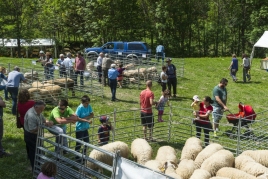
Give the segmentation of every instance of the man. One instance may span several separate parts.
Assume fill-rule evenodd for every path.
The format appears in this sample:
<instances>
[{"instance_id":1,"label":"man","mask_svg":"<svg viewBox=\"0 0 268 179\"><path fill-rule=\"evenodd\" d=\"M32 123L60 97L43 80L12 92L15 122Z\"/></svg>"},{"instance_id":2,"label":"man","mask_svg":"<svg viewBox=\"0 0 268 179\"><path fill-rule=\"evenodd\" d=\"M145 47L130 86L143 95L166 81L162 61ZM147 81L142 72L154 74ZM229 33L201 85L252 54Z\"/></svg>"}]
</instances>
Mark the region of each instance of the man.
<instances>
[{"instance_id":1,"label":"man","mask_svg":"<svg viewBox=\"0 0 268 179\"><path fill-rule=\"evenodd\" d=\"M164 63L164 46L162 45L158 45L156 49L157 56L157 60L159 63L159 58L162 58L162 63Z\"/></svg>"},{"instance_id":2,"label":"man","mask_svg":"<svg viewBox=\"0 0 268 179\"><path fill-rule=\"evenodd\" d=\"M5 151L2 145L2 141L4 129L3 124L4 126L3 119L3 108L7 106L6 105L2 98L0 96L0 158L8 156L10 156L10 154L6 152Z\"/></svg>"},{"instance_id":3,"label":"man","mask_svg":"<svg viewBox=\"0 0 268 179\"><path fill-rule=\"evenodd\" d=\"M102 52L98 55L100 56L97 58L97 70L99 78L99 83L101 83L102 71L102 62L104 55Z\"/></svg>"},{"instance_id":4,"label":"man","mask_svg":"<svg viewBox=\"0 0 268 179\"><path fill-rule=\"evenodd\" d=\"M152 105L154 105L157 103L155 102L154 101L154 94L151 90L152 86L152 81L150 80L149 79L146 83L146 89L141 92L140 95L140 99L141 117L141 124L143 125L144 139L147 139L147 126L149 129L149 140L152 140L152 135L153 131L154 121L152 110Z\"/></svg>"},{"instance_id":5,"label":"man","mask_svg":"<svg viewBox=\"0 0 268 179\"><path fill-rule=\"evenodd\" d=\"M26 80L23 75L24 74L20 73L20 68L17 66L15 66L13 71L12 71L8 74L8 78L6 86L7 87L7 91L10 93L12 100L12 114L15 115L16 115L17 102L17 98L18 94L19 85L21 81L26 82Z\"/></svg>"},{"instance_id":6,"label":"man","mask_svg":"<svg viewBox=\"0 0 268 179\"><path fill-rule=\"evenodd\" d=\"M106 53L105 56L102 61L102 83L105 87L106 86L108 77L108 71L111 66L111 65L113 62L109 57L108 53L107 55ZM109 85L109 82L108 83Z\"/></svg>"},{"instance_id":7,"label":"man","mask_svg":"<svg viewBox=\"0 0 268 179\"><path fill-rule=\"evenodd\" d=\"M115 70L116 64L112 64L110 69L108 71L108 75L110 90L111 88L112 97L111 101L115 101L116 99L116 94L117 82L117 78L119 74L119 72L117 70L116 68Z\"/></svg>"},{"instance_id":8,"label":"man","mask_svg":"<svg viewBox=\"0 0 268 179\"><path fill-rule=\"evenodd\" d=\"M228 111L229 110L227 106L226 107L227 99L227 91L226 87L228 83L228 81L226 78L222 78L220 82L217 86L214 87L213 91L212 100L214 101L212 105L213 107L212 117L213 119L213 123L214 137L217 137L217 133L219 125L219 122L221 119L224 111Z\"/></svg>"},{"instance_id":9,"label":"man","mask_svg":"<svg viewBox=\"0 0 268 179\"><path fill-rule=\"evenodd\" d=\"M64 99L63 99L59 101L58 106L53 109L49 117L49 121L51 121L55 124L50 128L54 129L54 130L56 133L51 132L56 135L62 134L66 134L66 124L69 123L74 123L78 120L78 116L74 114L76 113L68 106L68 101ZM57 143L61 144L62 138L62 137L57 136L56 139L56 143ZM63 146L68 147L67 140L67 138L64 138L63 141ZM58 147L55 147L56 152L60 152L59 151Z\"/></svg>"},{"instance_id":10,"label":"man","mask_svg":"<svg viewBox=\"0 0 268 179\"><path fill-rule=\"evenodd\" d=\"M170 58L169 57L166 61L167 65L167 69L166 73L168 76L167 82L168 88L169 92L170 90L170 96L172 91L171 88L172 85L173 89L173 97L176 97L176 95L177 82L176 67L172 64L171 63L172 59Z\"/></svg>"},{"instance_id":11,"label":"man","mask_svg":"<svg viewBox=\"0 0 268 179\"><path fill-rule=\"evenodd\" d=\"M67 56L65 60L64 60L62 64L66 67L65 68L67 75L71 77L72 79L73 77L73 63L71 57L72 57L71 53L68 52L66 56Z\"/></svg>"},{"instance_id":12,"label":"man","mask_svg":"<svg viewBox=\"0 0 268 179\"><path fill-rule=\"evenodd\" d=\"M59 58L60 57L57 61L56 65L59 67L59 71L60 77L65 77L66 75L66 70L64 64L63 65L64 59L64 55L63 54L60 54Z\"/></svg>"},{"instance_id":13,"label":"man","mask_svg":"<svg viewBox=\"0 0 268 179\"><path fill-rule=\"evenodd\" d=\"M74 81L76 86L77 84L77 78L79 74L80 77L80 85L82 86L84 85L84 81L83 76L86 66L86 62L84 58L83 59L82 54L81 52L77 52L77 57L75 59L75 63L74 67L75 73L75 79Z\"/></svg>"},{"instance_id":14,"label":"man","mask_svg":"<svg viewBox=\"0 0 268 179\"><path fill-rule=\"evenodd\" d=\"M44 111L45 107L45 103L42 101L36 101L33 107L28 110L25 115L24 120L24 140L29 151L28 153L28 157L30 161L32 169L33 169L34 165L36 149L36 142L37 138L38 128L40 124L44 124L46 126L50 127L54 124L52 123L54 122L46 120L42 113Z\"/></svg>"}]
</instances>

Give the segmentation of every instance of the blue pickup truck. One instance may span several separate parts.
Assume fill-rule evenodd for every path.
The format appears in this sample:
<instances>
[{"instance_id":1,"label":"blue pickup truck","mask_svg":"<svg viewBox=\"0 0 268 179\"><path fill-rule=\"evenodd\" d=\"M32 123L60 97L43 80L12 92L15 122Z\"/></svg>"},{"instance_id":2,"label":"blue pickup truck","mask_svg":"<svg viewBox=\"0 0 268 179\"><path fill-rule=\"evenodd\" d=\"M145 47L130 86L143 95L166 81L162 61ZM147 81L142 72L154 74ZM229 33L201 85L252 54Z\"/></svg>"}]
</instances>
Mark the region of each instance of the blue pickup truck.
<instances>
[{"instance_id":1,"label":"blue pickup truck","mask_svg":"<svg viewBox=\"0 0 268 179\"><path fill-rule=\"evenodd\" d=\"M85 49L85 53L87 57L96 56L98 56L101 52L110 54L113 58L117 58L121 59L126 58L131 58L135 60L151 59L150 58L151 54L151 50L148 46L147 43L138 41L128 42L116 41L112 41L114 42L108 42L101 47L97 47L87 48Z\"/></svg>"}]
</instances>

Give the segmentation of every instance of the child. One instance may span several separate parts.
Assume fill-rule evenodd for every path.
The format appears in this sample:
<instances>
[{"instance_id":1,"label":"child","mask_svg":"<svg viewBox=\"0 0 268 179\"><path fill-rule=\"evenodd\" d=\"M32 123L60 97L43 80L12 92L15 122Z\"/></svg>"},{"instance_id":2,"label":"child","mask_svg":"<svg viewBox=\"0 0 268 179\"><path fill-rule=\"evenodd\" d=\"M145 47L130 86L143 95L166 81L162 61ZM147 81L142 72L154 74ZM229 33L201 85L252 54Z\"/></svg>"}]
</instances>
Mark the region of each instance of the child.
<instances>
[{"instance_id":1,"label":"child","mask_svg":"<svg viewBox=\"0 0 268 179\"><path fill-rule=\"evenodd\" d=\"M108 144L109 139L110 135L110 130L112 130L112 127L111 122L107 122L109 121L109 117L107 116L101 116L100 119L101 125L98 130L98 142L100 146L107 144Z\"/></svg>"},{"instance_id":2,"label":"child","mask_svg":"<svg viewBox=\"0 0 268 179\"><path fill-rule=\"evenodd\" d=\"M199 118L200 103L200 99L199 99L198 95L194 95L193 97L193 101L191 105L191 106L193 109L193 115L194 115L196 119L194 120L198 120Z\"/></svg>"},{"instance_id":3,"label":"child","mask_svg":"<svg viewBox=\"0 0 268 179\"><path fill-rule=\"evenodd\" d=\"M120 89L121 88L122 88L123 74L123 70L124 72L125 68L121 68L124 66L121 64L119 64L119 68L117 69L119 73L118 77L117 78L118 84Z\"/></svg>"},{"instance_id":4,"label":"child","mask_svg":"<svg viewBox=\"0 0 268 179\"><path fill-rule=\"evenodd\" d=\"M237 59L235 54L232 55L232 60L230 65L228 69L230 70L230 74L232 77L234 82L237 82L236 74L238 70L238 59Z\"/></svg>"},{"instance_id":5,"label":"child","mask_svg":"<svg viewBox=\"0 0 268 179\"><path fill-rule=\"evenodd\" d=\"M162 71L160 75L162 90L163 93L166 89L167 87L167 79L168 77L166 73L167 69L166 65L165 67L164 65L162 68Z\"/></svg>"},{"instance_id":6,"label":"child","mask_svg":"<svg viewBox=\"0 0 268 179\"><path fill-rule=\"evenodd\" d=\"M37 179L54 179L54 177L57 173L57 168L56 164L55 164L52 162L46 162L42 165L41 169L41 173L38 175Z\"/></svg>"},{"instance_id":7,"label":"child","mask_svg":"<svg viewBox=\"0 0 268 179\"><path fill-rule=\"evenodd\" d=\"M162 115L163 117L165 102L166 104L166 101L169 106L168 101L170 91L167 89L163 92L163 95L162 95L157 103L157 106L156 107L158 111L158 122L163 122Z\"/></svg>"}]
</instances>

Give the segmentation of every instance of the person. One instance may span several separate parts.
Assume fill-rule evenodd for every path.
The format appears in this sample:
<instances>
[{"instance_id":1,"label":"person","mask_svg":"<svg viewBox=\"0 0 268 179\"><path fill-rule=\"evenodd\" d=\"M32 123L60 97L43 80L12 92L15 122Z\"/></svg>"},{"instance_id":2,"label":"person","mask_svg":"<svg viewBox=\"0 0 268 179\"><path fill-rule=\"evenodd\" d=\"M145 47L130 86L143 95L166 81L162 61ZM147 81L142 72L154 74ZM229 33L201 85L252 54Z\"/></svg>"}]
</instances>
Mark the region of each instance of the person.
<instances>
[{"instance_id":1,"label":"person","mask_svg":"<svg viewBox=\"0 0 268 179\"><path fill-rule=\"evenodd\" d=\"M99 83L101 83L102 71L102 62L104 55L102 52L98 55L100 56L97 58L97 70L99 79Z\"/></svg>"},{"instance_id":2,"label":"person","mask_svg":"<svg viewBox=\"0 0 268 179\"><path fill-rule=\"evenodd\" d=\"M52 133L56 135L65 134L66 134L66 124L70 123L74 123L78 120L78 116L75 113L68 105L68 101L64 99L61 99L58 104L58 106L53 109L50 114L49 119L49 120L53 122L55 124L50 128L54 129L54 132L50 131ZM61 136L57 136L56 139L56 143L61 144L62 138ZM67 140L68 139L64 137L63 140L63 146L68 147ZM60 152L58 147L55 147L55 151L58 152ZM65 151L64 152L65 154Z\"/></svg>"},{"instance_id":3,"label":"person","mask_svg":"<svg viewBox=\"0 0 268 179\"><path fill-rule=\"evenodd\" d=\"M7 88L8 93L10 93L12 100L12 114L15 115L16 115L17 101L18 92L19 88L19 85L21 81L25 82L27 81L24 77L22 73L20 73L20 68L17 66L15 66L13 71L12 71L8 74L8 78L6 86Z\"/></svg>"},{"instance_id":4,"label":"person","mask_svg":"<svg viewBox=\"0 0 268 179\"><path fill-rule=\"evenodd\" d=\"M98 129L98 142L100 146L107 144L108 144L109 139L110 135L110 131L112 130L112 126L110 121L109 123L109 117L107 116L100 116L100 122L101 124Z\"/></svg>"},{"instance_id":5,"label":"person","mask_svg":"<svg viewBox=\"0 0 268 179\"><path fill-rule=\"evenodd\" d=\"M75 63L74 67L75 73L75 78L74 82L76 86L77 84L77 78L79 74L80 77L80 85L83 86L84 84L84 76L83 76L86 66L86 62L84 58L83 57L81 52L77 52L77 57L75 59Z\"/></svg>"},{"instance_id":6,"label":"person","mask_svg":"<svg viewBox=\"0 0 268 179\"><path fill-rule=\"evenodd\" d=\"M48 161L44 163L41 167L41 171L38 176L37 179L54 179L55 175L56 177L57 171L57 165L55 163Z\"/></svg>"},{"instance_id":7,"label":"person","mask_svg":"<svg viewBox=\"0 0 268 179\"><path fill-rule=\"evenodd\" d=\"M193 103L192 101L191 106L193 109L193 114L195 117L194 121L199 119L199 115L200 105L200 100L198 95L194 95L193 98Z\"/></svg>"},{"instance_id":8,"label":"person","mask_svg":"<svg viewBox=\"0 0 268 179\"><path fill-rule=\"evenodd\" d=\"M202 128L204 132L204 138L205 146L209 145L209 133L212 128L211 125L209 118L209 116L212 112L213 111L213 107L210 105L214 102L213 101L209 96L205 96L203 100L200 104L199 117L200 118L195 121L196 127L196 137L200 139L201 133Z\"/></svg>"},{"instance_id":9,"label":"person","mask_svg":"<svg viewBox=\"0 0 268 179\"><path fill-rule=\"evenodd\" d=\"M73 67L73 63L72 58L71 60L72 55L69 51L66 55L67 56L66 59L61 63L64 65L66 72L67 76L69 76L73 79L74 78L73 75L74 77L73 72L74 74Z\"/></svg>"},{"instance_id":10,"label":"person","mask_svg":"<svg viewBox=\"0 0 268 179\"><path fill-rule=\"evenodd\" d=\"M238 70L238 59L236 58L236 54L233 54L232 56L232 60L230 65L228 69L230 70L230 74L232 77L234 82L237 82L236 74Z\"/></svg>"},{"instance_id":11,"label":"person","mask_svg":"<svg viewBox=\"0 0 268 179\"><path fill-rule=\"evenodd\" d=\"M153 140L152 135L153 131L154 121L152 109L152 105L155 105L156 103L154 100L154 94L151 90L152 86L152 81L150 80L149 79L146 83L146 89L140 92L140 99L141 117L141 123L143 126L144 139L147 140L147 128L149 128L149 140Z\"/></svg>"},{"instance_id":12,"label":"person","mask_svg":"<svg viewBox=\"0 0 268 179\"><path fill-rule=\"evenodd\" d=\"M102 83L105 87L106 86L108 77L108 71L111 66L111 65L113 62L113 60L109 58L109 55L107 54L105 54L105 56L102 61ZM109 80L108 83L109 85Z\"/></svg>"},{"instance_id":13,"label":"person","mask_svg":"<svg viewBox=\"0 0 268 179\"><path fill-rule=\"evenodd\" d=\"M45 61L45 55L44 51L41 50L39 53L39 59L35 62L41 62L41 65L44 66L44 61L45 63L44 59Z\"/></svg>"},{"instance_id":14,"label":"person","mask_svg":"<svg viewBox=\"0 0 268 179\"><path fill-rule=\"evenodd\" d=\"M229 111L228 107L226 106L227 102L227 91L226 87L228 83L228 81L226 78L222 78L220 81L220 83L213 88L213 92L212 99L214 101L212 105L213 107L212 117L213 119L213 123L214 137L217 137L217 133L219 125L219 122L221 119L224 111Z\"/></svg>"},{"instance_id":15,"label":"person","mask_svg":"<svg viewBox=\"0 0 268 179\"><path fill-rule=\"evenodd\" d=\"M46 52L46 55L44 60L45 62L44 61L45 74L45 78L48 79L53 79L54 77L54 72L55 66L54 68L52 56L50 52Z\"/></svg>"},{"instance_id":16,"label":"person","mask_svg":"<svg viewBox=\"0 0 268 179\"><path fill-rule=\"evenodd\" d=\"M171 63L172 59L170 58L169 57L166 61L167 65L167 69L166 73L168 76L167 85L168 83L168 88L171 94L171 85L173 88L173 97L176 97L177 80L176 71L176 67L172 64Z\"/></svg>"},{"instance_id":17,"label":"person","mask_svg":"<svg viewBox=\"0 0 268 179\"><path fill-rule=\"evenodd\" d=\"M65 77L66 75L66 71L63 61L64 63L64 54L60 54L60 56L58 57L60 57L57 61L56 65L59 67L59 71L60 77Z\"/></svg>"},{"instance_id":18,"label":"person","mask_svg":"<svg viewBox=\"0 0 268 179\"><path fill-rule=\"evenodd\" d=\"M116 65L117 64L112 64L110 69L108 71L108 75L110 90L111 88L112 97L111 101L115 101L116 99L116 94L117 82L117 78L119 74L119 72L115 69Z\"/></svg>"},{"instance_id":19,"label":"person","mask_svg":"<svg viewBox=\"0 0 268 179\"><path fill-rule=\"evenodd\" d=\"M89 119L94 117L94 114L91 105L89 104L90 102L90 98L86 95L84 95L81 99L81 103L77 108L75 113L78 117L78 121L76 123L76 138L85 142L89 143L89 137L88 130L90 127L90 123L91 125L92 121L93 120ZM81 144L82 143L76 142L76 144L75 151L76 151L80 152ZM83 153L85 156L86 154L86 148L85 146Z\"/></svg>"},{"instance_id":20,"label":"person","mask_svg":"<svg viewBox=\"0 0 268 179\"><path fill-rule=\"evenodd\" d=\"M244 54L242 58L243 60L241 65L243 68L243 82L246 82L246 78L249 82L251 79L250 72L251 62L250 64L250 59L249 59L247 54Z\"/></svg>"},{"instance_id":21,"label":"person","mask_svg":"<svg viewBox=\"0 0 268 179\"><path fill-rule=\"evenodd\" d=\"M123 68L123 64L119 64L119 68L116 70L120 73L119 74L117 78L117 81L120 89L121 88L122 88L123 74L123 73L126 68Z\"/></svg>"},{"instance_id":22,"label":"person","mask_svg":"<svg viewBox=\"0 0 268 179\"><path fill-rule=\"evenodd\" d=\"M32 169L33 170L35 158L36 149L36 145L38 129L39 125L43 123L46 126L50 127L54 124L52 123L54 122L46 120L42 113L44 111L46 104L42 101L36 101L33 107L28 110L25 115L24 120L24 140L29 151L28 152L28 157L30 161Z\"/></svg>"},{"instance_id":23,"label":"person","mask_svg":"<svg viewBox=\"0 0 268 179\"><path fill-rule=\"evenodd\" d=\"M163 95L162 95L157 103L157 106L156 107L158 111L158 122L163 122L162 116L163 116L164 111L164 107L166 103L169 105L168 102L169 98L168 100L169 94L169 90L166 89L163 93Z\"/></svg>"},{"instance_id":24,"label":"person","mask_svg":"<svg viewBox=\"0 0 268 179\"><path fill-rule=\"evenodd\" d=\"M156 48L157 57L157 61L159 62L159 58L162 58L162 63L164 63L164 46L162 45L158 45Z\"/></svg>"},{"instance_id":25,"label":"person","mask_svg":"<svg viewBox=\"0 0 268 179\"><path fill-rule=\"evenodd\" d=\"M7 68L0 66L0 90L4 90L5 100L6 100L10 99L8 97L8 92L6 86L7 81L7 77L5 76L6 70L6 69Z\"/></svg>"},{"instance_id":26,"label":"person","mask_svg":"<svg viewBox=\"0 0 268 179\"><path fill-rule=\"evenodd\" d=\"M7 106L6 105L2 98L1 96L0 99L0 158L6 157L12 155L6 152L5 151L2 144L2 140L4 131L3 114L3 108Z\"/></svg>"},{"instance_id":27,"label":"person","mask_svg":"<svg viewBox=\"0 0 268 179\"><path fill-rule=\"evenodd\" d=\"M164 65L162 68L162 71L160 75L162 90L163 93L167 88L167 81L168 77L166 73L167 69L166 65L165 67Z\"/></svg>"}]
</instances>

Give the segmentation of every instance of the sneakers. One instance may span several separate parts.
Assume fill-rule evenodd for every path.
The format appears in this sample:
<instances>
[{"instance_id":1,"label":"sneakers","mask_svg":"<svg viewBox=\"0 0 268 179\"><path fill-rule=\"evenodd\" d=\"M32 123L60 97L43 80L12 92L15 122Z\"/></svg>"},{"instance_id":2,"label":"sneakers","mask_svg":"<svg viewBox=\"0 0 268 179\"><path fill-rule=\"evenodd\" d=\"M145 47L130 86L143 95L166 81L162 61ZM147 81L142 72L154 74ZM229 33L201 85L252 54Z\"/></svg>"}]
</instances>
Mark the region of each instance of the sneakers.
<instances>
[{"instance_id":1,"label":"sneakers","mask_svg":"<svg viewBox=\"0 0 268 179\"><path fill-rule=\"evenodd\" d=\"M11 156L12 155L6 152L2 152L0 155L0 158Z\"/></svg>"},{"instance_id":2,"label":"sneakers","mask_svg":"<svg viewBox=\"0 0 268 179\"><path fill-rule=\"evenodd\" d=\"M158 119L158 122L165 122L161 119Z\"/></svg>"}]
</instances>

